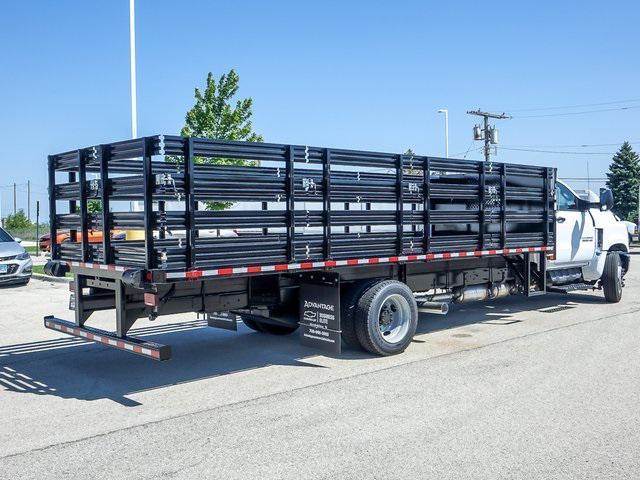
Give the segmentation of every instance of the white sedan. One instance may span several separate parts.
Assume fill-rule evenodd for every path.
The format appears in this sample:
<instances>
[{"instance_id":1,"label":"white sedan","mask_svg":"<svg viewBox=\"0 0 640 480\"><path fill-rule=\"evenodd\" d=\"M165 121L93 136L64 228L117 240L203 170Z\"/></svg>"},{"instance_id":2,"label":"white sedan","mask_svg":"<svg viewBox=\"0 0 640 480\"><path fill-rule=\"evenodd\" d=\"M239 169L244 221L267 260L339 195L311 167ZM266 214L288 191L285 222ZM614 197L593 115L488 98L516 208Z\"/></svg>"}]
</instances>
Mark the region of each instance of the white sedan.
<instances>
[{"instance_id":1,"label":"white sedan","mask_svg":"<svg viewBox=\"0 0 640 480\"><path fill-rule=\"evenodd\" d=\"M11 284L27 284L31 278L32 272L32 261L30 256L20 244L20 240L14 238L8 233L0 227L0 285Z\"/></svg>"}]
</instances>

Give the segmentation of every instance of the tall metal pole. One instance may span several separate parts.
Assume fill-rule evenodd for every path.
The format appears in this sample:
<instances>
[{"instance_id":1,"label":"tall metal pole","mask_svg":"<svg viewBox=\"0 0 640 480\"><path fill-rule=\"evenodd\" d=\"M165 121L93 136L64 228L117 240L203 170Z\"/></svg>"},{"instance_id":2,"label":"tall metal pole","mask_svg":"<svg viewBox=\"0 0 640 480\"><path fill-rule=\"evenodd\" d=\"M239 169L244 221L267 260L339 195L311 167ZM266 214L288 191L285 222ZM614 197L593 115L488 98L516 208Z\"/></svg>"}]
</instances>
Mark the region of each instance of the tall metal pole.
<instances>
[{"instance_id":1,"label":"tall metal pole","mask_svg":"<svg viewBox=\"0 0 640 480\"><path fill-rule=\"evenodd\" d=\"M39 257L40 246L39 225L40 203L39 201L36 201L36 257Z\"/></svg>"},{"instance_id":2,"label":"tall metal pole","mask_svg":"<svg viewBox=\"0 0 640 480\"><path fill-rule=\"evenodd\" d=\"M445 158L449 158L449 142L448 135L449 137L448 118L448 109L440 109L439 108L438 113L444 113L445 123Z\"/></svg>"},{"instance_id":3,"label":"tall metal pole","mask_svg":"<svg viewBox=\"0 0 640 480\"><path fill-rule=\"evenodd\" d=\"M30 180L28 180L27 183L27 194L28 198L27 207L27 217L30 222L31 220L31 212L30 208L31 204L31 193Z\"/></svg>"},{"instance_id":4,"label":"tall metal pole","mask_svg":"<svg viewBox=\"0 0 640 480\"><path fill-rule=\"evenodd\" d=\"M130 64L131 76L130 74L131 82L131 124L132 138L137 138L137 102L136 79L136 58L135 35L135 0L130 0L129 4L130 28Z\"/></svg>"},{"instance_id":5,"label":"tall metal pole","mask_svg":"<svg viewBox=\"0 0 640 480\"><path fill-rule=\"evenodd\" d=\"M130 30L130 55L131 105L131 126L132 138L138 138L137 127L137 93L136 70L136 57L135 34L135 0L130 0L129 4ZM138 202L134 201L130 201L130 211L139 211Z\"/></svg>"},{"instance_id":6,"label":"tall metal pole","mask_svg":"<svg viewBox=\"0 0 640 480\"><path fill-rule=\"evenodd\" d=\"M16 203L16 183L14 183L13 186L13 212L15 216L17 212Z\"/></svg>"}]
</instances>

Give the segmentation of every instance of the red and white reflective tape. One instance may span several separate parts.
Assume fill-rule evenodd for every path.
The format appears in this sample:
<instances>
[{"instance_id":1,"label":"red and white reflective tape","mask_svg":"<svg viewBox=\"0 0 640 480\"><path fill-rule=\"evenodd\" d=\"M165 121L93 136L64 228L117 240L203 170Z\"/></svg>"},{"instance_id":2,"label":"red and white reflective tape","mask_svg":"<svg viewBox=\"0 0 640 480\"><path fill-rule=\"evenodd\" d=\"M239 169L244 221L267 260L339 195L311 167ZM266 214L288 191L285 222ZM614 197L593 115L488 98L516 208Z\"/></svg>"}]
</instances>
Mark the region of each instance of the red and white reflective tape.
<instances>
[{"instance_id":1,"label":"red and white reflective tape","mask_svg":"<svg viewBox=\"0 0 640 480\"><path fill-rule=\"evenodd\" d=\"M95 269L101 270L116 271L125 272L128 268L126 267L113 265L111 264L105 264L89 263L70 261L72 262L65 262L71 267L77 267Z\"/></svg>"},{"instance_id":2,"label":"red and white reflective tape","mask_svg":"<svg viewBox=\"0 0 640 480\"><path fill-rule=\"evenodd\" d=\"M336 267L377 264L435 260L468 257L475 257L549 251L553 247L543 246L541 247L525 247L498 249L480 250L465 252L440 253L366 258L359 259L333 260L272 265L266 266L230 267L207 270L195 270L184 272L166 272L166 279L188 279L195 280L203 277L222 276L241 274L261 273Z\"/></svg>"},{"instance_id":3,"label":"red and white reflective tape","mask_svg":"<svg viewBox=\"0 0 640 480\"><path fill-rule=\"evenodd\" d=\"M85 329L68 326L69 322L46 318L44 323L47 328L103 344L123 350L128 351L153 358L157 360L161 360L161 353L159 349L154 348L150 348L103 334L93 333Z\"/></svg>"}]
</instances>

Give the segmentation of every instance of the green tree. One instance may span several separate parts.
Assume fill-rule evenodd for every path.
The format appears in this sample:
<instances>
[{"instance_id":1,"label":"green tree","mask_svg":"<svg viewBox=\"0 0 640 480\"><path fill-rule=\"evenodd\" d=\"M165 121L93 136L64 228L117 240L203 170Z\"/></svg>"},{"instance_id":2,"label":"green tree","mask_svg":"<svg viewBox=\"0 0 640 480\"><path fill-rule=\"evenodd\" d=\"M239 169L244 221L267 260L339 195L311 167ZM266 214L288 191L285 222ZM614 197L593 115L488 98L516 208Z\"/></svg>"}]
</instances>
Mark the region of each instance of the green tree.
<instances>
[{"instance_id":1,"label":"green tree","mask_svg":"<svg viewBox=\"0 0 640 480\"><path fill-rule=\"evenodd\" d=\"M188 136L239 141L258 142L263 141L263 137L254 132L251 120L253 102L252 98L237 99L233 106L233 100L239 90L239 76L233 69L216 80L211 72L208 73L204 92L195 87L195 105L186 113L185 124L180 133L183 136ZM258 162L239 159L195 157L194 162L198 164L210 164L244 166L255 166ZM231 206L232 202L207 202L207 210L222 210Z\"/></svg>"},{"instance_id":2,"label":"green tree","mask_svg":"<svg viewBox=\"0 0 640 480\"><path fill-rule=\"evenodd\" d=\"M89 200L87 204L87 209L89 213L101 213L102 211L102 205L101 201L97 200Z\"/></svg>"},{"instance_id":3,"label":"green tree","mask_svg":"<svg viewBox=\"0 0 640 480\"><path fill-rule=\"evenodd\" d=\"M640 182L640 159L637 153L634 152L629 142L625 142L615 154L609 167L607 186L612 190L615 201L615 211L622 218L628 220L636 219L637 215L638 201L638 189Z\"/></svg>"},{"instance_id":4,"label":"green tree","mask_svg":"<svg viewBox=\"0 0 640 480\"><path fill-rule=\"evenodd\" d=\"M415 152L410 148L408 148L403 154L411 159L415 158L416 156ZM415 168L411 167L411 168L404 170L405 173L411 175L415 175L417 172ZM412 162L409 163L412 164Z\"/></svg>"},{"instance_id":5,"label":"green tree","mask_svg":"<svg viewBox=\"0 0 640 480\"><path fill-rule=\"evenodd\" d=\"M31 221L27 217L22 209L17 212L18 213L8 215L5 220L5 228L8 230L14 230L25 229L31 227L32 225Z\"/></svg>"}]
</instances>

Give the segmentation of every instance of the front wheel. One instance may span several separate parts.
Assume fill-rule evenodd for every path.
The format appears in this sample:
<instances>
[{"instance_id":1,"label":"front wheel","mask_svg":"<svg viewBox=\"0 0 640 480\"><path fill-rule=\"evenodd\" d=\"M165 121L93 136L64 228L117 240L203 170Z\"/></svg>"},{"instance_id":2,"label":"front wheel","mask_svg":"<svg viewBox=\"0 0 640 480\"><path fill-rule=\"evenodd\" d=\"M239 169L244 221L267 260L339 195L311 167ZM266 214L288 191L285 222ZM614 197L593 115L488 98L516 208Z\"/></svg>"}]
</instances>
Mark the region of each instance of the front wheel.
<instances>
[{"instance_id":1,"label":"front wheel","mask_svg":"<svg viewBox=\"0 0 640 480\"><path fill-rule=\"evenodd\" d=\"M602 284L606 301L612 303L616 303L620 301L622 296L622 265L619 254L616 252L609 252L605 260L605 264L602 279Z\"/></svg>"},{"instance_id":2,"label":"front wheel","mask_svg":"<svg viewBox=\"0 0 640 480\"><path fill-rule=\"evenodd\" d=\"M406 349L412 340L417 328L418 314L417 305L412 292L405 284L394 280L385 280L377 283L369 288L359 300L355 314L356 333L361 346L371 353L384 356L400 353Z\"/></svg>"}]
</instances>

